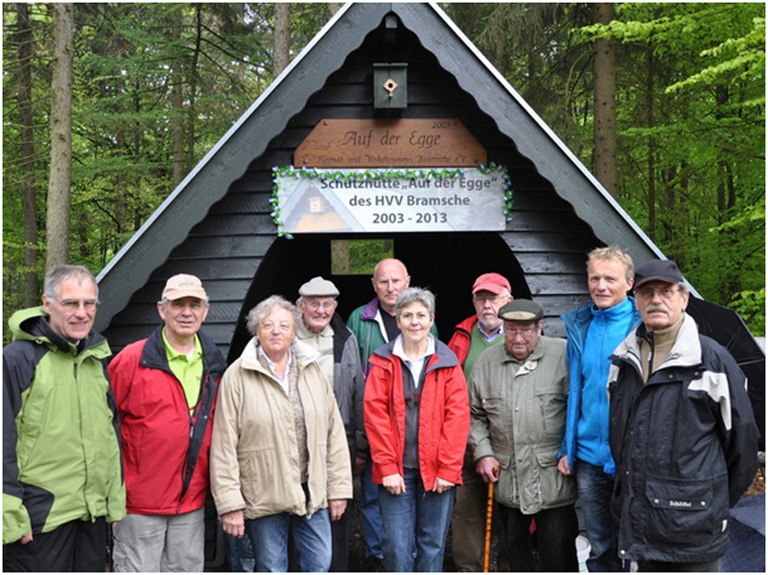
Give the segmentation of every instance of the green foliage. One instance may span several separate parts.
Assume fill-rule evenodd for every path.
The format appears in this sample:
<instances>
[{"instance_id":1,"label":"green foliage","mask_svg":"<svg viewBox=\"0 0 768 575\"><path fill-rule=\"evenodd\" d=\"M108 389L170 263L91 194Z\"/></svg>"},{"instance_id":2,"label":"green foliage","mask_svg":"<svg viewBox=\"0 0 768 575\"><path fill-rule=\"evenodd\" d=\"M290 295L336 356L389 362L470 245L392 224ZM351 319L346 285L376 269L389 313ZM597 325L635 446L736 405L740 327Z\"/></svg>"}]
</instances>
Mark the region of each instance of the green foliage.
<instances>
[{"instance_id":1,"label":"green foliage","mask_svg":"<svg viewBox=\"0 0 768 575\"><path fill-rule=\"evenodd\" d=\"M688 279L706 299L722 305L737 305L741 293L748 293L753 303L764 297L765 271L765 215L764 4L701 4L669 5L622 4L619 13L623 22L612 22L609 31L633 58L635 73L628 76L646 79L641 90L624 93L619 118L621 148L622 199L630 214L644 226L668 257L677 260ZM764 332L761 316L752 313L746 318L755 334Z\"/></svg>"},{"instance_id":2,"label":"green foliage","mask_svg":"<svg viewBox=\"0 0 768 575\"><path fill-rule=\"evenodd\" d=\"M376 240L378 239L372 239L368 240L349 240L349 274L356 275L373 275L373 271L376 264L383 259L394 257L394 245L392 240L388 239Z\"/></svg>"},{"instance_id":3,"label":"green foliage","mask_svg":"<svg viewBox=\"0 0 768 575\"><path fill-rule=\"evenodd\" d=\"M73 102L73 157L70 262L85 264L97 274L174 189L174 135L180 124L182 176L191 170L272 81L272 37L274 21L274 3L233 3L192 4L188 3L76 3ZM23 299L24 245L18 106L16 100L18 60L16 4L4 5L3 49L3 268L5 317L20 306ZM48 180L52 18L47 4L30 4L34 50L32 62L35 151L39 249L41 257L40 278L44 272L46 195ZM297 53L328 19L326 5L293 4L293 54ZM181 107L174 102L175 87L180 87Z\"/></svg>"},{"instance_id":4,"label":"green foliage","mask_svg":"<svg viewBox=\"0 0 768 575\"><path fill-rule=\"evenodd\" d=\"M689 280L707 300L739 309L755 333L764 333L765 277L765 5L761 3L640 3L616 3L616 19L608 26L593 25L592 5L581 3L445 3L443 8L553 130L589 168L592 161L594 123L593 104L593 40L598 37L614 39L616 55L619 203L667 255L678 262ZM75 73L73 101L72 263L84 263L97 273L174 189L174 159L180 162L182 175L190 171L273 80L272 65L273 3L84 3L75 5ZM24 246L19 112L16 94L18 73L17 4L3 6L3 270L5 315L19 306L23 296ZM33 24L32 88L38 232L37 248L44 262L46 242L44 237L48 175L52 28L49 4L28 4ZM296 56L330 17L325 3L291 4L291 55ZM371 246L352 258L380 260L380 249ZM182 134L182 157L175 157L174 133Z\"/></svg>"},{"instance_id":5,"label":"green foliage","mask_svg":"<svg viewBox=\"0 0 768 575\"><path fill-rule=\"evenodd\" d=\"M765 310L765 303L766 299L765 290L765 286L759 290L747 290L734 294L729 306L736 310L750 327L751 332L756 336L765 336L765 327L766 323Z\"/></svg>"}]
</instances>

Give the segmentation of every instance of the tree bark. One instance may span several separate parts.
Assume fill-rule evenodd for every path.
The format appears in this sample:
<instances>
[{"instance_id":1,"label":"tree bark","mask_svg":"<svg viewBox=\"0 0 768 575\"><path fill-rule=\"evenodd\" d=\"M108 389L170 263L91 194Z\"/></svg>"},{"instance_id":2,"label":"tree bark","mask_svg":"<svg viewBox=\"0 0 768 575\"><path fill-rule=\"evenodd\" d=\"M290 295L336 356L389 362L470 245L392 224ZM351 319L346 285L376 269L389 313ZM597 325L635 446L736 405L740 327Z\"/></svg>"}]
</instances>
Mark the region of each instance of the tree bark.
<instances>
[{"instance_id":1,"label":"tree bark","mask_svg":"<svg viewBox=\"0 0 768 575\"><path fill-rule=\"evenodd\" d=\"M184 171L188 173L195 166L195 145L197 120L196 116L197 112L197 95L199 75L199 63L202 50L203 20L202 4L195 4L195 13L196 29L194 49L188 73L189 83L189 90L187 110L186 151L186 162Z\"/></svg>"},{"instance_id":2,"label":"tree bark","mask_svg":"<svg viewBox=\"0 0 768 575\"><path fill-rule=\"evenodd\" d=\"M656 167L655 163L656 151L656 145L654 136L650 135L648 139L648 198L647 202L648 210L648 235L655 243L656 239ZM653 46L650 42L647 51L648 55L647 68L647 127L652 130L655 126L654 73L654 68L655 64L653 54Z\"/></svg>"},{"instance_id":3,"label":"tree bark","mask_svg":"<svg viewBox=\"0 0 768 575\"><path fill-rule=\"evenodd\" d=\"M174 56L171 63L171 73L173 81L172 106L174 111L171 122L171 128L173 136L173 182L174 188L180 184L184 176L184 147L183 118L182 71L181 52L177 45L174 52ZM181 37L181 11L175 10L172 15L172 41L176 46Z\"/></svg>"},{"instance_id":4,"label":"tree bark","mask_svg":"<svg viewBox=\"0 0 768 575\"><path fill-rule=\"evenodd\" d=\"M38 237L35 165L35 154L31 89L31 62L34 50L31 30L32 25L29 16L29 5L21 2L17 4L18 74L17 96L19 105L22 187L22 199L24 218L24 236L25 240L24 255L25 268L24 273L24 307L31 307L39 303L38 254Z\"/></svg>"},{"instance_id":5,"label":"tree bark","mask_svg":"<svg viewBox=\"0 0 768 575\"><path fill-rule=\"evenodd\" d=\"M69 3L53 4L54 42L51 90L51 147L46 236L47 242L46 270L57 264L67 263L69 243L71 180L72 166L72 140L71 133L74 41L73 40L73 4Z\"/></svg>"},{"instance_id":6,"label":"tree bark","mask_svg":"<svg viewBox=\"0 0 768 575\"><path fill-rule=\"evenodd\" d=\"M274 76L278 77L288 65L290 61L290 35L291 31L290 16L290 3L284 3L280 2L275 4L274 46Z\"/></svg>"},{"instance_id":7,"label":"tree bark","mask_svg":"<svg viewBox=\"0 0 768 575\"><path fill-rule=\"evenodd\" d=\"M594 47L594 110L595 116L594 139L594 163L595 175L611 195L616 199L618 186L616 115L616 79L614 45L613 40L600 38L595 40ZM612 3L595 3L593 7L594 22L598 24L608 25L614 18L614 9Z\"/></svg>"}]
</instances>

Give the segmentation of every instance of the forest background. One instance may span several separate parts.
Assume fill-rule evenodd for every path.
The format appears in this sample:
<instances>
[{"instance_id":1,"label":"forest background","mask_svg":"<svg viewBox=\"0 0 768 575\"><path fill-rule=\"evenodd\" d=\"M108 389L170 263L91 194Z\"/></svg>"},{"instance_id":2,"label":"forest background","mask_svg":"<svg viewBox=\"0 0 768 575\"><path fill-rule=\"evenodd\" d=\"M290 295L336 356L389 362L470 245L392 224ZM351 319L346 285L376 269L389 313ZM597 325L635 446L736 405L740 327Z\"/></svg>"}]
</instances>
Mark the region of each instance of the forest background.
<instances>
[{"instance_id":1,"label":"forest background","mask_svg":"<svg viewBox=\"0 0 768 575\"><path fill-rule=\"evenodd\" d=\"M97 274L192 169L342 5L335 3L79 3L75 4L7 3L3 5L3 315L38 302L45 266L62 261L85 264ZM706 300L739 310L755 336L765 334L765 3L440 3L443 9L667 255Z\"/></svg>"}]
</instances>

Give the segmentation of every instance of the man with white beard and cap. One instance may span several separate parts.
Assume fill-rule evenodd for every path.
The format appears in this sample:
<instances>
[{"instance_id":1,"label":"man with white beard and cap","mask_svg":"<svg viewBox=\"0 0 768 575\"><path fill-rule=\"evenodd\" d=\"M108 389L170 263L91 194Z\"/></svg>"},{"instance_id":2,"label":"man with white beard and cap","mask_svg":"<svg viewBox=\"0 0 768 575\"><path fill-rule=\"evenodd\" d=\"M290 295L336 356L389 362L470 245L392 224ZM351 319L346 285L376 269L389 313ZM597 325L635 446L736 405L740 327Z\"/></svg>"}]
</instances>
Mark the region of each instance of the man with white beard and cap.
<instances>
[{"instance_id":1,"label":"man with white beard and cap","mask_svg":"<svg viewBox=\"0 0 768 575\"><path fill-rule=\"evenodd\" d=\"M475 280L472 289L472 300L476 313L456 326L448 346L457 356L464 369L465 378L468 382L475 361L482 352L504 341L503 320L498 317L499 310L507 303L513 300L510 282L499 273L484 273ZM471 450L467 449L463 467L463 485L456 487L456 500L452 515L453 545L453 558L459 571L480 572L483 568L484 534L486 515L487 485L476 471ZM506 554L503 549L498 570L505 571Z\"/></svg>"}]
</instances>

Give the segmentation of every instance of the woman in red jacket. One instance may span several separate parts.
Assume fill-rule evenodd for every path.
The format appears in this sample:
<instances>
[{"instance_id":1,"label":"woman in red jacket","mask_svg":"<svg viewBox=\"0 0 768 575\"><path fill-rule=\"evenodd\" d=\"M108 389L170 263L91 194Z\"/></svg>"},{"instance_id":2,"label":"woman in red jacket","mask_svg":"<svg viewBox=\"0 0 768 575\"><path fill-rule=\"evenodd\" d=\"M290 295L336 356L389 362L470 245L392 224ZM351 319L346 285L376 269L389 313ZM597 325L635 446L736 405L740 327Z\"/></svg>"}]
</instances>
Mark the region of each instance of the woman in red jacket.
<instances>
[{"instance_id":1,"label":"woman in red jacket","mask_svg":"<svg viewBox=\"0 0 768 575\"><path fill-rule=\"evenodd\" d=\"M394 572L442 572L443 551L454 501L454 486L461 483L462 462L470 425L467 389L462 369L454 353L429 333L434 322L435 298L427 289L409 288L399 294L396 305L396 317L401 333L395 340L377 349L369 360L372 366L366 382L364 409L365 427L371 450L374 483L380 484L379 497L383 526L384 569Z\"/></svg>"}]
</instances>

